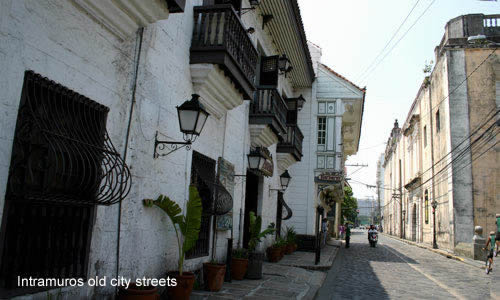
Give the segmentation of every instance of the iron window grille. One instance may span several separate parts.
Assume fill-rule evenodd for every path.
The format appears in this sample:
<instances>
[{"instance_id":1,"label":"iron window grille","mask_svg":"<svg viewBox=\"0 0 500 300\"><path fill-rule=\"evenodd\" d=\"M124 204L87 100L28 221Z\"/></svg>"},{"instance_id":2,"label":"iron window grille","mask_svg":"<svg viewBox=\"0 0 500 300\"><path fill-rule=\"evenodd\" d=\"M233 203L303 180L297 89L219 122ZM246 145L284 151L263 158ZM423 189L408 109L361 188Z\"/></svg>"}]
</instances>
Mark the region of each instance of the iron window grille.
<instances>
[{"instance_id":1,"label":"iron window grille","mask_svg":"<svg viewBox=\"0 0 500 300\"><path fill-rule=\"evenodd\" d=\"M216 176L216 161L198 152L193 151L191 174L191 184L196 186L202 200L202 205L203 209L201 226L198 240L194 248L186 254L186 258L190 259L209 255L210 232L212 216L225 214L232 210L233 204L233 200L230 194L225 188Z\"/></svg>"},{"instance_id":2,"label":"iron window grille","mask_svg":"<svg viewBox=\"0 0 500 300\"><path fill-rule=\"evenodd\" d=\"M131 183L129 170L113 146L106 131L106 121L108 108L28 70L25 75L15 132L4 206L0 239L3 245L0 249L0 295L18 293L17 277L66 278L85 278L87 274L88 256L95 208L96 204L109 205L122 200L129 192Z\"/></svg>"}]
</instances>

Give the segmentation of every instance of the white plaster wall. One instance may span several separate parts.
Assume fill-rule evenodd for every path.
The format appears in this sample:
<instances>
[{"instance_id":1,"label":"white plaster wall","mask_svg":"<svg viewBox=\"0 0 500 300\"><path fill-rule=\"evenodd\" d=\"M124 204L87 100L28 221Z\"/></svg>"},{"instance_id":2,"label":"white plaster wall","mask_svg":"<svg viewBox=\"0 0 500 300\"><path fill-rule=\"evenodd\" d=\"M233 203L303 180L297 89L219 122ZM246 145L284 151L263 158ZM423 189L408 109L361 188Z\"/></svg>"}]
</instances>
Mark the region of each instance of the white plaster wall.
<instances>
[{"instance_id":1,"label":"white plaster wall","mask_svg":"<svg viewBox=\"0 0 500 300\"><path fill-rule=\"evenodd\" d=\"M298 114L298 125L304 136L302 152L303 156L301 160L290 167L289 172L292 177L292 180L284 195L285 200L292 210L293 214L292 218L284 222L285 226L293 226L299 234L314 234L314 218L315 212L311 213L311 207L314 207L315 196L314 169L316 166L316 143L317 143L315 130L317 122L315 117L317 104L314 94L309 90L304 90L300 91L306 100L302 109Z\"/></svg>"},{"instance_id":2,"label":"white plaster wall","mask_svg":"<svg viewBox=\"0 0 500 300\"><path fill-rule=\"evenodd\" d=\"M179 150L163 158L153 160L154 134L158 130L161 139L181 140L175 106L190 98L193 91L189 69L189 50L192 31L193 5L201 4L201 0L187 1L185 13L171 14L169 18L151 25L145 29L138 75L137 96L133 114L127 159L132 175L132 191L122 203L122 214L120 248L120 275L128 277L164 275L166 271L176 269L177 251L174 229L167 216L157 208L144 208L142 202L143 198L155 198L160 194L165 194L185 207L190 176L192 151ZM0 97L1 126L0 133L0 207L3 207L15 124L25 70L32 70L110 108L107 126L110 136L119 153L124 153L125 138L131 102L136 36L131 36L129 40L122 42L69 1L6 0L0 3L0 86L2 90ZM209 118L202 134L193 145L193 150L198 151L216 160L220 155L235 165L236 174L245 174L250 141L248 129L248 101L228 112L222 119ZM119 205L107 207L98 206L90 253L89 276L115 276L118 210ZM274 176L263 180L261 203L259 210L263 217L263 228L276 219L276 193L268 190L280 186L276 160ZM257 31L251 37L259 40L268 55L277 54L267 29L262 30L260 13L250 12L242 17L247 27L253 26ZM239 235L239 211L244 200L245 182L238 182L234 189L233 237L236 246ZM114 291L112 287L96 288L64 289L66 298L110 295ZM223 259L230 231L218 232L217 257ZM279 90L290 96L296 95L288 79L280 76ZM209 257L185 261L187 271L199 268ZM273 241L270 237L261 246L262 250ZM272 155L276 158L276 144L270 147ZM47 296L44 292L37 297Z\"/></svg>"}]
</instances>

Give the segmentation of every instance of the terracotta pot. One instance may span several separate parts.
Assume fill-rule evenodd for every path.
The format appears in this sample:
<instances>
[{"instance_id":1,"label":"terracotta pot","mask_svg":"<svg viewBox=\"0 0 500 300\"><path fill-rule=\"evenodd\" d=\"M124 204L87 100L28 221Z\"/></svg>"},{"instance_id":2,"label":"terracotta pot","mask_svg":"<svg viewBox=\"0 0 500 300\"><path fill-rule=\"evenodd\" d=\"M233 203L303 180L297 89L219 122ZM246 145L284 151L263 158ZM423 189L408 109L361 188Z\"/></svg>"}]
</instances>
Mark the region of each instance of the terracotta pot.
<instances>
[{"instance_id":1,"label":"terracotta pot","mask_svg":"<svg viewBox=\"0 0 500 300\"><path fill-rule=\"evenodd\" d=\"M262 263L264 259L264 253L252 252L250 253L249 254L248 269L247 271L246 278L251 279L261 279L262 277Z\"/></svg>"},{"instance_id":2,"label":"terracotta pot","mask_svg":"<svg viewBox=\"0 0 500 300\"><path fill-rule=\"evenodd\" d=\"M280 256L280 260L284 257L286 250L286 244L285 246L281 246L280 249L281 249Z\"/></svg>"},{"instance_id":3,"label":"terracotta pot","mask_svg":"<svg viewBox=\"0 0 500 300\"><path fill-rule=\"evenodd\" d=\"M193 287L195 279L194 273L189 272L185 272L181 275L179 275L179 272L172 272L168 274L171 278L175 278L177 283L176 287L172 286L167 286L167 293L169 299L182 300L189 300Z\"/></svg>"},{"instance_id":4,"label":"terracotta pot","mask_svg":"<svg viewBox=\"0 0 500 300\"><path fill-rule=\"evenodd\" d=\"M288 255L293 253L294 249L294 245L292 244L287 244L285 250L285 254L287 254Z\"/></svg>"},{"instance_id":5,"label":"terracotta pot","mask_svg":"<svg viewBox=\"0 0 500 300\"><path fill-rule=\"evenodd\" d=\"M293 246L293 252L297 251L298 246L299 245L295 244Z\"/></svg>"},{"instance_id":6,"label":"terracotta pot","mask_svg":"<svg viewBox=\"0 0 500 300\"><path fill-rule=\"evenodd\" d=\"M277 262L280 260L281 256L281 251L282 251L281 247L269 247L267 250L268 258L269 262Z\"/></svg>"},{"instance_id":7,"label":"terracotta pot","mask_svg":"<svg viewBox=\"0 0 500 300\"><path fill-rule=\"evenodd\" d=\"M137 287L135 283L131 283L128 289L122 288L119 289L118 300L154 300L161 299L158 293L158 289L155 287Z\"/></svg>"},{"instance_id":8,"label":"terracotta pot","mask_svg":"<svg viewBox=\"0 0 500 300\"><path fill-rule=\"evenodd\" d=\"M205 289L209 291L219 291L222 287L226 270L226 264L220 264L204 263L203 266Z\"/></svg>"},{"instance_id":9,"label":"terracotta pot","mask_svg":"<svg viewBox=\"0 0 500 300\"><path fill-rule=\"evenodd\" d=\"M247 271L248 265L248 259L238 258L232 258L231 267L231 274L233 279L239 280L243 280Z\"/></svg>"}]
</instances>

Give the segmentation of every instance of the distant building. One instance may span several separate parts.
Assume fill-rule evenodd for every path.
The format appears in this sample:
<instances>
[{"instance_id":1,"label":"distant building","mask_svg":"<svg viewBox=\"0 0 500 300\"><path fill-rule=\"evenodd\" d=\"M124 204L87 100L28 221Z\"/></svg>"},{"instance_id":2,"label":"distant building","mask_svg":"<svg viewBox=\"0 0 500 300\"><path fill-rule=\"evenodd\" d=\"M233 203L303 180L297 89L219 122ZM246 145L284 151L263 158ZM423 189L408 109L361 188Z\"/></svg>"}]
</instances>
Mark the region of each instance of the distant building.
<instances>
[{"instance_id":1,"label":"distant building","mask_svg":"<svg viewBox=\"0 0 500 300\"><path fill-rule=\"evenodd\" d=\"M435 49L436 63L430 75L426 77L419 90L401 129L396 121L386 147L384 162L385 198L384 217L387 232L415 241L432 244L435 231L437 246L466 255L471 255L471 244L475 225L483 226L485 233L494 230L494 214L500 212L499 154L498 119L498 110L500 106L500 53L498 47L500 40L500 15L471 14L454 18L446 24L444 36L439 46ZM432 203L436 206L433 222Z\"/></svg>"},{"instance_id":2,"label":"distant building","mask_svg":"<svg viewBox=\"0 0 500 300\"><path fill-rule=\"evenodd\" d=\"M366 89L357 86L327 66L321 63L321 48L309 42L310 51L317 77L313 83L312 94L307 96L307 101L298 116L298 123L304 135L303 159L290 167L290 171L295 177L284 195L293 211L293 218L287 221L287 225L293 225L300 234L315 235L317 228L316 223L320 218L328 216L331 223L330 229L338 233L338 228L340 221L340 209L343 198L345 160L350 155L354 155L358 150ZM322 195L329 190L333 196L332 204L326 202Z\"/></svg>"}]
</instances>

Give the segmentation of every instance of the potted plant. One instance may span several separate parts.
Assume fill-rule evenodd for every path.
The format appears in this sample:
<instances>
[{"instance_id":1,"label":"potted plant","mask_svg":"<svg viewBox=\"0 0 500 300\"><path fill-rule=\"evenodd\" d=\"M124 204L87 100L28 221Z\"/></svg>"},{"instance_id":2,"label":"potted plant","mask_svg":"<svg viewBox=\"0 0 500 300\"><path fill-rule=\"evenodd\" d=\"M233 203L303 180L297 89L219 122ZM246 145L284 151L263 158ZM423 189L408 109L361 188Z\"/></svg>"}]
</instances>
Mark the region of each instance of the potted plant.
<instances>
[{"instance_id":1,"label":"potted plant","mask_svg":"<svg viewBox=\"0 0 500 300\"><path fill-rule=\"evenodd\" d=\"M248 252L246 249L242 248L238 248L238 249L233 250L232 254L231 271L232 278L238 280L243 280L248 268Z\"/></svg>"},{"instance_id":2,"label":"potted plant","mask_svg":"<svg viewBox=\"0 0 500 300\"><path fill-rule=\"evenodd\" d=\"M178 263L178 271L169 273L169 276L175 278L177 282L177 286L171 286L167 287L167 292L170 299L189 299L191 293L193 288L195 277L192 272L183 272L183 266L185 253L195 246L199 233L201 224L202 208L201 198L195 186L189 186L189 199L186 206L185 215L182 215L182 211L179 205L164 195L160 195L157 200L145 199L144 204L148 207L155 205L162 209L168 215L174 226L177 239L179 256Z\"/></svg>"},{"instance_id":3,"label":"potted plant","mask_svg":"<svg viewBox=\"0 0 500 300\"><path fill-rule=\"evenodd\" d=\"M248 247L249 245L249 257L247 273L246 277L250 279L262 279L262 262L264 258L264 253L256 252L256 248L261 241L261 239L267 235L272 234L275 230L272 225L271 225L263 231L261 233L262 221L261 216L256 216L254 212L251 211L249 214L249 223L250 237Z\"/></svg>"},{"instance_id":4,"label":"potted plant","mask_svg":"<svg viewBox=\"0 0 500 300\"><path fill-rule=\"evenodd\" d=\"M222 287L226 270L226 265L224 264L218 263L214 260L209 262L203 263L203 276L205 284L205 289L209 291L215 291L215 292L219 291Z\"/></svg>"},{"instance_id":5,"label":"potted plant","mask_svg":"<svg viewBox=\"0 0 500 300\"><path fill-rule=\"evenodd\" d=\"M297 239L295 230L293 226L286 228L286 247L285 254L291 254L295 251L297 246L296 243Z\"/></svg>"},{"instance_id":6,"label":"potted plant","mask_svg":"<svg viewBox=\"0 0 500 300\"><path fill-rule=\"evenodd\" d=\"M267 249L267 254L269 262L278 262L281 258L282 253L283 249L283 243L281 239L279 238L280 239L276 239L274 243L269 247Z\"/></svg>"},{"instance_id":7,"label":"potted plant","mask_svg":"<svg viewBox=\"0 0 500 300\"><path fill-rule=\"evenodd\" d=\"M118 300L155 300L160 299L157 288L153 286L138 286L134 283L131 283L128 288L120 288L118 294Z\"/></svg>"}]
</instances>

